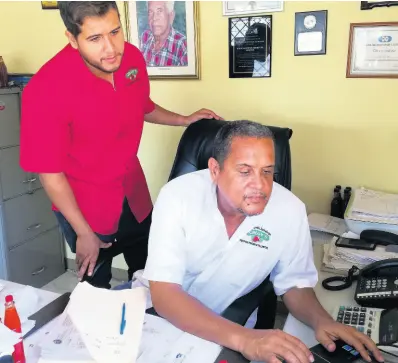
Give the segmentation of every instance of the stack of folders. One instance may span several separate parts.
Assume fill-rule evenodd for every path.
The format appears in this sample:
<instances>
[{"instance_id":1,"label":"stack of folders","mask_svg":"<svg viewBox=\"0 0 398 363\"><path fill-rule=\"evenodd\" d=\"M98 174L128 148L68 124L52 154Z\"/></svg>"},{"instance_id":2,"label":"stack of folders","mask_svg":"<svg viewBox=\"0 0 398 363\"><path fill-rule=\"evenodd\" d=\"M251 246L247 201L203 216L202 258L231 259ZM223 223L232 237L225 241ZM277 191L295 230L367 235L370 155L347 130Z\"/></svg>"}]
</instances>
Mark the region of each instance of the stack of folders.
<instances>
[{"instance_id":1,"label":"stack of folders","mask_svg":"<svg viewBox=\"0 0 398 363\"><path fill-rule=\"evenodd\" d=\"M324 250L324 254L322 264L322 269L323 271L339 273L346 275L349 269L354 265L361 269L374 262L390 258L397 258L398 254L393 252L386 252L385 246L377 246L375 250L373 251L362 250L338 247L335 244L337 237L334 237L330 243L323 246ZM354 236L349 233L343 234L344 237L352 238Z\"/></svg>"}]
</instances>

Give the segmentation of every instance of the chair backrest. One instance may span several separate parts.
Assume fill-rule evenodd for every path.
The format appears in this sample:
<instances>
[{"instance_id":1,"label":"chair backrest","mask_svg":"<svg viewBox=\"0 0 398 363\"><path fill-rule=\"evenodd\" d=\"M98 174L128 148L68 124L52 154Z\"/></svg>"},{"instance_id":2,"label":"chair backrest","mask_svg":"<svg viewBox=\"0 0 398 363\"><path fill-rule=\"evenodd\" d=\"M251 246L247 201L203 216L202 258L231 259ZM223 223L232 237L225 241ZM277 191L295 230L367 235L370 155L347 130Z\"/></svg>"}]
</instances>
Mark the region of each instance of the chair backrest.
<instances>
[{"instance_id":1,"label":"chair backrest","mask_svg":"<svg viewBox=\"0 0 398 363\"><path fill-rule=\"evenodd\" d=\"M208 159L212 156L213 142L215 137L219 129L227 122L234 122L232 121L221 121L213 119L202 119L190 125L184 132L179 143L173 166L169 177L169 181L179 176L195 171L208 168ZM275 142L275 168L274 181L291 190L291 160L290 145L289 141L292 135L292 130L288 128L284 128L268 126L274 134Z\"/></svg>"}]
</instances>

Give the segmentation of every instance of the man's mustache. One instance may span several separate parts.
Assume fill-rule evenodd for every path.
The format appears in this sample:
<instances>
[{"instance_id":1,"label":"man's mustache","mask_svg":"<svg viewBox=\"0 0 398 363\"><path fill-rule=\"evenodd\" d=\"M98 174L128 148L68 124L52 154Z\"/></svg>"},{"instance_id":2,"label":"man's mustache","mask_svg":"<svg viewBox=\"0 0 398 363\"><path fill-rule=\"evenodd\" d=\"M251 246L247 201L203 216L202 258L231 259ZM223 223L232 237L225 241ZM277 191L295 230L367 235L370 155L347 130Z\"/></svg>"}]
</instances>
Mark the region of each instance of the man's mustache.
<instances>
[{"instance_id":1,"label":"man's mustache","mask_svg":"<svg viewBox=\"0 0 398 363\"><path fill-rule=\"evenodd\" d=\"M265 193L261 192L256 192L258 193L254 193L246 194L244 195L244 199L250 198L253 197L260 197L264 199L267 199L267 195Z\"/></svg>"}]
</instances>

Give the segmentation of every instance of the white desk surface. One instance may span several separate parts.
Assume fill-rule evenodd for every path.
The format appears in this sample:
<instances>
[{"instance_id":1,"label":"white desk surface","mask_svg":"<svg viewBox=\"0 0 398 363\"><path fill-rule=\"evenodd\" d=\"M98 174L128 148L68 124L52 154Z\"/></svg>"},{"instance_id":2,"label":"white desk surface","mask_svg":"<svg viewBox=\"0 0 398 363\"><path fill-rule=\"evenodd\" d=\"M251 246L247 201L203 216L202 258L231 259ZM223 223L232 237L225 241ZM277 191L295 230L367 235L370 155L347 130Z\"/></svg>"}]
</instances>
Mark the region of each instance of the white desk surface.
<instances>
[{"instance_id":1,"label":"white desk surface","mask_svg":"<svg viewBox=\"0 0 398 363\"><path fill-rule=\"evenodd\" d=\"M332 314L334 310L337 306L344 305L358 306L354 299L354 294L356 286L356 282L353 283L351 287L341 291L331 291L325 290L322 286L322 280L331 276L335 276L335 274L324 272L320 270L322 258L323 258L323 245L315 243L313 248L314 250L314 260L318 273L318 282L314 289L316 295L321 304L328 313ZM319 343L315 338L313 330L289 314L284 327L283 331L301 339L309 348Z\"/></svg>"}]
</instances>

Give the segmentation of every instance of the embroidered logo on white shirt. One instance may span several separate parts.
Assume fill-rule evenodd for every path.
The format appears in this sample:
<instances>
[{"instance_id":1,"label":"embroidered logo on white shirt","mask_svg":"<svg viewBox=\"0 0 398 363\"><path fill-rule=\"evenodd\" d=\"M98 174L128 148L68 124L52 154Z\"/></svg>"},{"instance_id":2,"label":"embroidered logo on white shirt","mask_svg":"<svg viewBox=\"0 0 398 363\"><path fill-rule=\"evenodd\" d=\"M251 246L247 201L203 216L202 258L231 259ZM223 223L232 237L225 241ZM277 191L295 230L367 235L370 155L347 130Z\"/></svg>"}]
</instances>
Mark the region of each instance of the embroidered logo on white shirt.
<instances>
[{"instance_id":1,"label":"embroidered logo on white shirt","mask_svg":"<svg viewBox=\"0 0 398 363\"><path fill-rule=\"evenodd\" d=\"M264 229L260 227L254 227L254 228L250 230L247 234L247 235L251 240L252 241L248 241L244 239L240 239L241 242L250 244L261 248L265 248L268 249L268 246L264 245L264 241L265 242L269 241L271 237L271 233Z\"/></svg>"}]
</instances>

